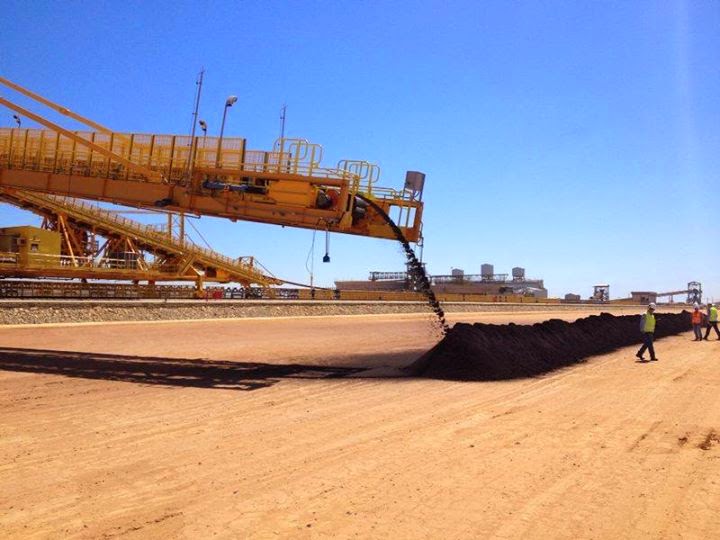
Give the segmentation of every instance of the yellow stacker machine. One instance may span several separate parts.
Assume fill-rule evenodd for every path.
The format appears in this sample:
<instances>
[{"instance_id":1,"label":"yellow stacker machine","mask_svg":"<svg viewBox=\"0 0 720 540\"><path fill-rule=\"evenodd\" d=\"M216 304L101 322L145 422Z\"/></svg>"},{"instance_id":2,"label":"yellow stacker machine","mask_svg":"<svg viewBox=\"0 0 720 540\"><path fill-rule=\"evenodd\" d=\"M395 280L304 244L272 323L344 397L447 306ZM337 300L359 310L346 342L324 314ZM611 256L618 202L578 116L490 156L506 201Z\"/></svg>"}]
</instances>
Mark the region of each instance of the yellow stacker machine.
<instances>
[{"instance_id":1,"label":"yellow stacker machine","mask_svg":"<svg viewBox=\"0 0 720 540\"><path fill-rule=\"evenodd\" d=\"M402 189L378 187L379 167L366 161L342 160L334 168L321 165L322 147L302 139L279 139L271 151L246 150L246 139L127 133L116 133L0 76L0 84L85 125L93 131L71 131L1 96L0 104L46 129L0 128L0 199L43 215L46 229L59 233L62 247L56 262L45 254L31 254L24 258L4 251L5 276L81 277L85 279L176 280L181 279L229 281L267 286L282 283L245 260L228 258L156 231L76 199L86 199L133 207L265 223L389 239L397 238L389 223L364 199L370 200L392 218L408 241L416 242L421 238L423 173L408 171ZM108 261L117 253L134 253L132 267L110 269ZM102 254L88 239L98 233L109 241ZM152 265L142 254L143 250L153 254ZM83 276L77 272L84 262Z\"/></svg>"},{"instance_id":2,"label":"yellow stacker machine","mask_svg":"<svg viewBox=\"0 0 720 540\"><path fill-rule=\"evenodd\" d=\"M170 213L167 227L163 228L142 224L107 209L69 198L7 188L0 188L0 200L35 213L43 218L42 227L17 227L0 229L0 276L30 278L104 279L154 283L159 282L194 281L199 292L205 282L235 282L247 287L254 285L265 287L282 284L282 281L270 275L251 257L230 258L191 242L180 230L174 235Z\"/></svg>"}]
</instances>

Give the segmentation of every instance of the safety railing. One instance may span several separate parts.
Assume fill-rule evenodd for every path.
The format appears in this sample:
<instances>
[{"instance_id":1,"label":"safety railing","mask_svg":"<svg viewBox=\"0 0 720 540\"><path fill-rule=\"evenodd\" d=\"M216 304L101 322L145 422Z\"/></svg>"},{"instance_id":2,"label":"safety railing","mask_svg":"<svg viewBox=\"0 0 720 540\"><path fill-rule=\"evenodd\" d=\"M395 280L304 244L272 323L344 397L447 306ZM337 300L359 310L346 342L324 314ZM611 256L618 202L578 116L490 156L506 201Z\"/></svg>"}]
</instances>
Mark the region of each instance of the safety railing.
<instances>
[{"instance_id":1,"label":"safety railing","mask_svg":"<svg viewBox=\"0 0 720 540\"><path fill-rule=\"evenodd\" d=\"M15 252L0 252L0 265L18 265L19 263L20 257L19 253Z\"/></svg>"},{"instance_id":2,"label":"safety railing","mask_svg":"<svg viewBox=\"0 0 720 540\"><path fill-rule=\"evenodd\" d=\"M371 271L369 277L369 281L395 280L403 280L408 279L408 272L395 272L375 271Z\"/></svg>"},{"instance_id":3,"label":"safety railing","mask_svg":"<svg viewBox=\"0 0 720 540\"><path fill-rule=\"evenodd\" d=\"M323 148L304 139L278 139L272 151L246 150L244 138L193 137L174 135L115 133L76 131L74 135L142 168L158 174L151 179L143 170L130 167L105 153L88 147L60 133L43 129L0 128L0 168L18 169L85 176L142 181L162 181L181 184L187 182L193 171L199 170L211 174L229 175L224 181L231 183L240 181L241 173L285 174L348 181L351 194L360 192L379 198L402 200L413 200L406 192L376 186L380 173L377 166L366 161L341 160L336 168L321 167Z\"/></svg>"},{"instance_id":4,"label":"safety railing","mask_svg":"<svg viewBox=\"0 0 720 540\"><path fill-rule=\"evenodd\" d=\"M169 135L88 132L76 131L75 135L137 165L157 172L168 182L186 181L193 169L222 169L230 174L242 171L293 174L324 178L349 178L347 171L320 167L322 147L302 139L281 139L273 151L246 151L244 138L196 137ZM0 128L0 167L119 179L148 180L145 176L102 152L94 150L64 135L49 130Z\"/></svg>"},{"instance_id":5,"label":"safety railing","mask_svg":"<svg viewBox=\"0 0 720 540\"><path fill-rule=\"evenodd\" d=\"M115 299L143 299L150 298L173 299L192 299L195 295L195 287L172 285L150 285L111 283L84 283L70 282L1 280L0 285L0 298L62 298L69 299L73 298L82 299L96 298Z\"/></svg>"},{"instance_id":6,"label":"safety railing","mask_svg":"<svg viewBox=\"0 0 720 540\"><path fill-rule=\"evenodd\" d=\"M480 283L484 282L493 283L505 283L509 285L518 286L519 283L541 283L542 279L524 277L519 280L514 280L510 279L508 274L463 274L459 275L434 275L430 277L432 284L436 284L462 282Z\"/></svg>"},{"instance_id":7,"label":"safety railing","mask_svg":"<svg viewBox=\"0 0 720 540\"><path fill-rule=\"evenodd\" d=\"M327 168L320 165L322 158L323 150L321 145L302 139L281 138L276 140L273 151L248 150L245 155L245 160L242 166L242 170L248 172L291 174L316 178L339 179L351 182L355 179L351 172L337 168Z\"/></svg>"},{"instance_id":8,"label":"safety railing","mask_svg":"<svg viewBox=\"0 0 720 540\"><path fill-rule=\"evenodd\" d=\"M377 193L373 193L373 189L380 176L380 167L367 161L357 160L340 160L337 166L338 170L343 171L353 179L353 183L350 189L354 192L362 192L368 195L377 195Z\"/></svg>"},{"instance_id":9,"label":"safety railing","mask_svg":"<svg viewBox=\"0 0 720 540\"><path fill-rule=\"evenodd\" d=\"M92 269L98 271L106 270L111 271L121 270L144 271L151 273L161 272L160 265L154 262L143 261L133 258L95 258L91 256L74 256L57 254L4 252L0 254L0 267L9 267L31 269ZM162 270L167 273L167 268Z\"/></svg>"},{"instance_id":10,"label":"safety railing","mask_svg":"<svg viewBox=\"0 0 720 540\"><path fill-rule=\"evenodd\" d=\"M187 136L90 132L78 131L73 134L136 165L155 171L168 182L181 182L188 179L193 166L218 167L231 171L241 171L245 152L245 140L241 138L195 138L195 145L192 138ZM118 179L149 180L146 175L130 167L105 153L92 149L64 135L48 130L30 129L0 128L0 167ZM222 151L222 164L217 158Z\"/></svg>"}]
</instances>

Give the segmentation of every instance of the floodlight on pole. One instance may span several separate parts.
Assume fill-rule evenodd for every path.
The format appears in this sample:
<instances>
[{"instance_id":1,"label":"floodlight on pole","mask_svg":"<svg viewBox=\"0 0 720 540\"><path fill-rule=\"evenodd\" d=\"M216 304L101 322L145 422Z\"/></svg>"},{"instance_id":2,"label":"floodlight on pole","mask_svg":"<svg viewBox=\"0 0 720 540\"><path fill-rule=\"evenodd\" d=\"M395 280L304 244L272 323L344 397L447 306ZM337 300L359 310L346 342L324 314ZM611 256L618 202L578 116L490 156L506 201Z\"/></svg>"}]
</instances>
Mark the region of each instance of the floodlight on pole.
<instances>
[{"instance_id":1,"label":"floodlight on pole","mask_svg":"<svg viewBox=\"0 0 720 540\"><path fill-rule=\"evenodd\" d=\"M198 123L200 127L203 132L203 145L202 143L203 151L206 152L207 150L207 126L208 128L206 121L200 119Z\"/></svg>"},{"instance_id":2,"label":"floodlight on pole","mask_svg":"<svg viewBox=\"0 0 720 540\"><path fill-rule=\"evenodd\" d=\"M234 105L238 100L238 96L231 95L226 99L219 138L216 165L219 168L221 165L222 141L224 132L224 128L228 109Z\"/></svg>"},{"instance_id":3,"label":"floodlight on pole","mask_svg":"<svg viewBox=\"0 0 720 540\"><path fill-rule=\"evenodd\" d=\"M16 113L15 115L14 113L13 118L17 124L18 128L22 127L21 126L21 119Z\"/></svg>"}]
</instances>

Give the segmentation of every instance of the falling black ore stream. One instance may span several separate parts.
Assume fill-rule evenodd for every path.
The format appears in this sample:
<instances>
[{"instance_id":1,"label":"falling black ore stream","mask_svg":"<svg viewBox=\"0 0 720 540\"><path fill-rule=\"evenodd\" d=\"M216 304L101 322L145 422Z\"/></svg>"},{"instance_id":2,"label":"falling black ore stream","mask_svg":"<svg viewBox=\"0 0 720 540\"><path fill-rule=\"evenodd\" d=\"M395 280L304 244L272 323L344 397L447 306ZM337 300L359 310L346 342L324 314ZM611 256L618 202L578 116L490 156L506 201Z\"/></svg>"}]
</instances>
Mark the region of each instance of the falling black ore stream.
<instances>
[{"instance_id":1,"label":"falling black ore stream","mask_svg":"<svg viewBox=\"0 0 720 540\"><path fill-rule=\"evenodd\" d=\"M405 253L409 267L409 274L417 276L417 282L420 288L420 292L425 295L428 303L438 319L443 335L447 334L449 327L445 318L445 314L431 287L430 283L424 268L417 258L409 243L400 229L381 207L380 207L371 200L361 195L356 196L369 205L386 221L393 231L396 238L401 244Z\"/></svg>"}]
</instances>

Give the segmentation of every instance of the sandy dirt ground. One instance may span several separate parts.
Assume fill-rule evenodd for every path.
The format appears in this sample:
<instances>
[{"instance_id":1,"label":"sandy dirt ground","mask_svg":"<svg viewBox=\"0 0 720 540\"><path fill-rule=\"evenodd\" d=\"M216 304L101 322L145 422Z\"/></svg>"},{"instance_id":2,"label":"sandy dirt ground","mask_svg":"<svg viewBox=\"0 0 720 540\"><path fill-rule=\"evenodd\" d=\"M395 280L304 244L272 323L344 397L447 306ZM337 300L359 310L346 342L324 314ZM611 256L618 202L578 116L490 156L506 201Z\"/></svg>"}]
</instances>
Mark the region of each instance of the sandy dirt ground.
<instances>
[{"instance_id":1,"label":"sandy dirt ground","mask_svg":"<svg viewBox=\"0 0 720 540\"><path fill-rule=\"evenodd\" d=\"M627 348L539 378L487 383L466 383L395 377L372 377L360 367L386 374L416 358L438 339L424 315L303 318L0 328L0 538L211 538L711 538L720 536L720 341L693 343L688 333L658 341L658 363L637 364ZM533 323L549 317L548 313L453 315L450 320ZM571 320L583 313L552 314Z\"/></svg>"}]
</instances>

